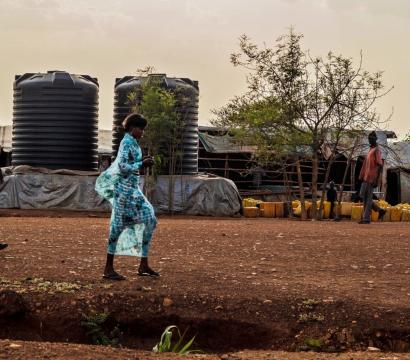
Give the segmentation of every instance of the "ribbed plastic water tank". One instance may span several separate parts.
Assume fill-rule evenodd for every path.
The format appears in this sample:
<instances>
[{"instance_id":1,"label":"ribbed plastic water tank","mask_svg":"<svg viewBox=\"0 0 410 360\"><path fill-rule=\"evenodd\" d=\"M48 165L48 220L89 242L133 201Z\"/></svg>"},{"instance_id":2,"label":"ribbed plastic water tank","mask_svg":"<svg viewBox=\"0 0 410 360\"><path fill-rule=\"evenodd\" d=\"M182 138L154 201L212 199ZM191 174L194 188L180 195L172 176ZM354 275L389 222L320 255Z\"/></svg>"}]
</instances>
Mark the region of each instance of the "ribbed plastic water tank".
<instances>
[{"instance_id":1,"label":"ribbed plastic water tank","mask_svg":"<svg viewBox=\"0 0 410 360\"><path fill-rule=\"evenodd\" d=\"M98 169L98 92L99 88L97 79L86 75L75 75L62 71L50 71L46 73L29 73L15 77L14 88L12 159L12 165L27 165L52 169L64 169L93 171Z\"/></svg>"},{"instance_id":2,"label":"ribbed plastic water tank","mask_svg":"<svg viewBox=\"0 0 410 360\"><path fill-rule=\"evenodd\" d=\"M182 174L189 175L198 174L198 111L199 93L198 82L185 78L172 78L168 77L164 74L151 74L156 78L161 80L161 84L167 89L174 91L178 89L175 93L178 101L178 96L184 96L183 101L180 101L179 111L183 114L184 121L184 125L181 130L182 134ZM146 81L147 77L126 76L126 77L116 79L115 87L114 108L113 135L113 155L116 156L118 148L124 134L122 123L126 116L132 112L132 108L128 100L128 94L133 91L140 88L142 83Z\"/></svg>"}]
</instances>

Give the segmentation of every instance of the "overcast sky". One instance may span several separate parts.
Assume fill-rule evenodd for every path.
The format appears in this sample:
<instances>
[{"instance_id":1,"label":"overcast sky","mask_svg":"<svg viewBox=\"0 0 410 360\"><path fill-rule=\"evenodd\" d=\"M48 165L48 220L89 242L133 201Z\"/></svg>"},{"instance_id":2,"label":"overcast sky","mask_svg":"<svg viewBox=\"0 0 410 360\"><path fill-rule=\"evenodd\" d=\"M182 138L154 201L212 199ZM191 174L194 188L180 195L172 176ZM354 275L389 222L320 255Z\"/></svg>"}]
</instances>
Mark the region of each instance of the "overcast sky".
<instances>
[{"instance_id":1,"label":"overcast sky","mask_svg":"<svg viewBox=\"0 0 410 360\"><path fill-rule=\"evenodd\" d=\"M0 0L0 124L12 124L12 86L14 75L29 72L41 72L58 69L80 74L88 74L100 80L100 128L111 128L113 105L114 78L135 74L137 69L149 65L170 76L187 77L200 81L200 124L206 124L211 116L210 109L224 105L229 98L245 90L245 73L229 64L229 55L238 49L238 37L245 32L255 43L272 45L278 36L287 32L290 26L304 35L303 46L314 55L324 55L330 50L358 60L362 49L364 54L364 67L370 71L383 70L386 87L394 84L394 91L378 103L378 110L385 116L395 109L389 128L403 136L409 129L408 114L410 87L410 0L103 0Z\"/></svg>"}]
</instances>

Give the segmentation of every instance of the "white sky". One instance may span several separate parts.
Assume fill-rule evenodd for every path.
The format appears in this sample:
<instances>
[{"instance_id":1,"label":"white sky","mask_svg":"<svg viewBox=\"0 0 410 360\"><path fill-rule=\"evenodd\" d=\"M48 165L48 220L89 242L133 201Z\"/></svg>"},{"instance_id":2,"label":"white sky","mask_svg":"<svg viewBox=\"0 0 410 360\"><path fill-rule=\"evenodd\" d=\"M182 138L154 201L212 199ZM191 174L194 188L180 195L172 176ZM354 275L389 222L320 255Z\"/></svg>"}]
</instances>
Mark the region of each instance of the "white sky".
<instances>
[{"instance_id":1,"label":"white sky","mask_svg":"<svg viewBox=\"0 0 410 360\"><path fill-rule=\"evenodd\" d=\"M370 71L383 70L386 86L395 85L393 92L379 102L378 108L381 114L388 115L393 107L395 112L389 128L402 135L408 132L408 99L410 92L410 0L104 0L0 0L0 124L12 124L12 85L15 74L53 70L64 70L78 74L87 74L100 79L100 128L111 128L113 108L113 90L115 78L135 74L137 69L149 65L170 76L187 77L200 82L200 124L206 124L211 116L210 109L224 105L228 99L246 89L244 72L230 65L229 55L238 49L238 37L245 32L255 43L272 45L278 36L287 32L290 25L305 36L303 44L314 55L324 55L330 50L358 60L361 49L364 54L364 67Z\"/></svg>"}]
</instances>

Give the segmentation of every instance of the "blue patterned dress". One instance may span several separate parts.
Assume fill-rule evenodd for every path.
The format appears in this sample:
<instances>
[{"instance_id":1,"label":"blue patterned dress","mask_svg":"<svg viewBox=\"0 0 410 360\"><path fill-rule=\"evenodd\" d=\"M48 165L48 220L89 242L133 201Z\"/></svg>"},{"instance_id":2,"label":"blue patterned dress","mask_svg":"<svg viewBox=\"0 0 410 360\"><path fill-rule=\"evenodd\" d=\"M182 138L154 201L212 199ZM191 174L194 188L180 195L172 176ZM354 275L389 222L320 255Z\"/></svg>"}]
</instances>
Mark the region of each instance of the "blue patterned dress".
<instances>
[{"instance_id":1,"label":"blue patterned dress","mask_svg":"<svg viewBox=\"0 0 410 360\"><path fill-rule=\"evenodd\" d=\"M112 206L112 211L108 244L108 253L115 255L127 255L143 257L147 257L151 241L157 222L153 208L142 192L139 186L140 182L139 169L142 164L142 153L137 141L128 133L126 133L120 145L117 157L113 164L97 178L96 185L96 190L98 194L110 202Z\"/></svg>"}]
</instances>

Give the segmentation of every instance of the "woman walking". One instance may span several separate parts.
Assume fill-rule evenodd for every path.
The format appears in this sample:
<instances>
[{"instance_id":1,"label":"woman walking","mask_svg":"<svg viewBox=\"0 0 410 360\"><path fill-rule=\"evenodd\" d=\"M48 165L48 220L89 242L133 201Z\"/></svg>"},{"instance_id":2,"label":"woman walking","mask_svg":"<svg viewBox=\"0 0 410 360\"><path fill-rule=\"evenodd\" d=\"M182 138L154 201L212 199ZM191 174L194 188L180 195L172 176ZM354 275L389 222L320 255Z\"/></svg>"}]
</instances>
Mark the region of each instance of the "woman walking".
<instances>
[{"instance_id":1,"label":"woman walking","mask_svg":"<svg viewBox=\"0 0 410 360\"><path fill-rule=\"evenodd\" d=\"M140 179L139 168L144 167L149 167L153 165L152 157L142 157L142 152L138 142L142 136L147 125L147 121L141 114L130 114L123 122L125 134L119 148L117 158L109 168L100 175L96 182L96 191L111 203L112 209L106 264L103 277L112 280L122 280L126 278L114 271L114 255L126 255L142 257L137 275L144 276L160 276L148 266L148 254L151 241L157 222L153 208L140 189Z\"/></svg>"}]
</instances>

